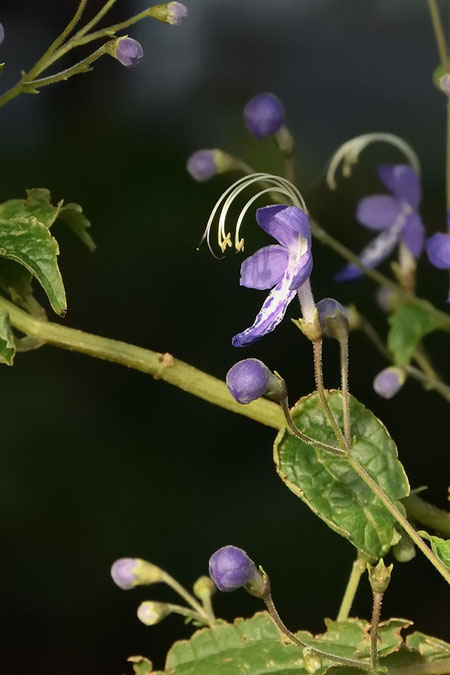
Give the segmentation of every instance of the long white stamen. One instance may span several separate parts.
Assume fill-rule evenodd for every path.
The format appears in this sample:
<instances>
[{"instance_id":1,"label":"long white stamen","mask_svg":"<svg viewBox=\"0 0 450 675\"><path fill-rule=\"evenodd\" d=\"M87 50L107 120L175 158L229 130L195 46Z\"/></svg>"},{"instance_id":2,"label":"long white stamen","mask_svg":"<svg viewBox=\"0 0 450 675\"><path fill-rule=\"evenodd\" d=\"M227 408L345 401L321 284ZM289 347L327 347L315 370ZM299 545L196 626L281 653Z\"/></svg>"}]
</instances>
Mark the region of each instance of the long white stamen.
<instances>
[{"instance_id":1,"label":"long white stamen","mask_svg":"<svg viewBox=\"0 0 450 675\"><path fill-rule=\"evenodd\" d=\"M352 166L357 163L361 152L370 144L376 142L385 142L394 146L403 153L414 170L420 174L420 162L413 148L405 141L401 138L393 134L381 132L365 134L351 139L340 146L331 159L327 170L326 179L327 184L331 190L336 189L336 175L339 164L342 162L342 173L345 178L351 175Z\"/></svg>"},{"instance_id":2,"label":"long white stamen","mask_svg":"<svg viewBox=\"0 0 450 675\"><path fill-rule=\"evenodd\" d=\"M236 251L244 250L244 239L239 239L240 228L246 213L252 204L260 197L264 194L270 192L274 192L284 194L290 198L291 198L291 194L288 190L281 188L269 187L259 192L254 196L250 199L247 202L241 211L236 224L235 237L235 245Z\"/></svg>"}]
</instances>

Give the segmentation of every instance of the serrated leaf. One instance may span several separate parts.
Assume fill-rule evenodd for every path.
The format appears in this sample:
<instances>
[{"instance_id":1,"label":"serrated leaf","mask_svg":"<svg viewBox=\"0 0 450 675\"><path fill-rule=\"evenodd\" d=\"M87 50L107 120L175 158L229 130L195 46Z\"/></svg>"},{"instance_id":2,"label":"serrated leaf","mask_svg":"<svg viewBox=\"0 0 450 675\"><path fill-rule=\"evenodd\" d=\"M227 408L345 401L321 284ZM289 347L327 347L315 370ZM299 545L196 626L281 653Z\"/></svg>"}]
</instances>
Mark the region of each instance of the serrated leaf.
<instances>
[{"instance_id":1,"label":"serrated leaf","mask_svg":"<svg viewBox=\"0 0 450 675\"><path fill-rule=\"evenodd\" d=\"M428 661L434 661L442 659L448 659L450 656L450 645L444 641L424 634L420 632L415 632L406 637L406 644L409 649L413 649L418 651L420 655L424 657Z\"/></svg>"},{"instance_id":2,"label":"serrated leaf","mask_svg":"<svg viewBox=\"0 0 450 675\"><path fill-rule=\"evenodd\" d=\"M404 619L393 618L379 623L378 636L378 653L380 657L384 657L397 651L401 648L403 641L401 631L412 625L412 622ZM356 654L359 658L370 657L370 643L368 634L357 647Z\"/></svg>"},{"instance_id":3,"label":"serrated leaf","mask_svg":"<svg viewBox=\"0 0 450 675\"><path fill-rule=\"evenodd\" d=\"M318 448L307 445L285 430L281 430L275 440L274 457L278 473L285 484L334 530L351 541L357 548L373 559L383 557L396 539L395 519L346 461ZM398 501L409 494L409 485L403 467L399 461L395 444L382 422L352 396L350 400L352 444L352 454L400 510L404 513L404 506ZM336 445L336 439L321 405L318 393L314 393L299 400L292 412L295 423L305 434L329 445ZM339 391L327 392L328 402L339 424L343 428L342 397Z\"/></svg>"},{"instance_id":4,"label":"serrated leaf","mask_svg":"<svg viewBox=\"0 0 450 675\"><path fill-rule=\"evenodd\" d=\"M27 190L27 199L12 199L7 201L0 205L0 219L8 220L13 218L34 216L37 220L49 229L58 216L59 206L53 206L50 202L50 192L46 189L39 188L35 189Z\"/></svg>"},{"instance_id":5,"label":"serrated leaf","mask_svg":"<svg viewBox=\"0 0 450 675\"><path fill-rule=\"evenodd\" d=\"M57 258L59 251L57 242L51 235L47 227L31 216L26 217L22 216L8 220L0 219L0 256L20 263L37 279L44 289L55 312L63 316L66 309L66 301L64 287L57 263Z\"/></svg>"},{"instance_id":6,"label":"serrated leaf","mask_svg":"<svg viewBox=\"0 0 450 675\"><path fill-rule=\"evenodd\" d=\"M9 319L9 314L5 311L0 310L0 362L12 367L15 353L15 343Z\"/></svg>"},{"instance_id":7,"label":"serrated leaf","mask_svg":"<svg viewBox=\"0 0 450 675\"><path fill-rule=\"evenodd\" d=\"M450 572L450 540L446 540L442 538L436 536L430 535L424 531L417 532L424 538L430 541L432 550L435 555L441 560Z\"/></svg>"},{"instance_id":8,"label":"serrated leaf","mask_svg":"<svg viewBox=\"0 0 450 675\"><path fill-rule=\"evenodd\" d=\"M392 354L396 365L408 365L412 358L420 340L422 338L437 329L443 327L443 322L432 313L427 311L422 307L415 304L402 304L389 318L390 327L388 335L388 347Z\"/></svg>"},{"instance_id":9,"label":"serrated leaf","mask_svg":"<svg viewBox=\"0 0 450 675\"><path fill-rule=\"evenodd\" d=\"M59 214L59 219L66 223L72 230L88 248L92 252L95 250L96 246L92 238L87 230L92 226L90 222L83 213L82 207L80 205L73 203L69 203L61 208Z\"/></svg>"}]
</instances>

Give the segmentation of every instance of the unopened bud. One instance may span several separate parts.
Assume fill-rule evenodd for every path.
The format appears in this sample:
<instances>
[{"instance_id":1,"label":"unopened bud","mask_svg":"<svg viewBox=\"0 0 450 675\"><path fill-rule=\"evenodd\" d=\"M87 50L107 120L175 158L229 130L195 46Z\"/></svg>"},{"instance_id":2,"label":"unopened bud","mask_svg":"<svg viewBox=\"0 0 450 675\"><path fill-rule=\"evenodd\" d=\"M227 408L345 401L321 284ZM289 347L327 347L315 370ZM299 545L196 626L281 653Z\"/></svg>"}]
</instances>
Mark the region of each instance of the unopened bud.
<instances>
[{"instance_id":1,"label":"unopened bud","mask_svg":"<svg viewBox=\"0 0 450 675\"><path fill-rule=\"evenodd\" d=\"M128 590L139 585L150 585L164 580L165 572L155 565L144 560L136 558L122 558L115 561L111 569L111 575L115 583L124 590Z\"/></svg>"},{"instance_id":2,"label":"unopened bud","mask_svg":"<svg viewBox=\"0 0 450 675\"><path fill-rule=\"evenodd\" d=\"M204 182L215 176L229 171L238 170L241 166L239 160L231 155L219 149L204 149L195 152L188 158L186 167L189 174L196 180L200 182Z\"/></svg>"},{"instance_id":3,"label":"unopened bud","mask_svg":"<svg viewBox=\"0 0 450 675\"><path fill-rule=\"evenodd\" d=\"M322 661L320 657L309 648L305 648L303 651L303 656L304 668L307 673L315 673L322 668Z\"/></svg>"},{"instance_id":4,"label":"unopened bud","mask_svg":"<svg viewBox=\"0 0 450 675\"><path fill-rule=\"evenodd\" d=\"M171 25L179 25L187 17L188 11L185 5L179 2L171 2L153 6L148 10L148 15L160 21L166 22Z\"/></svg>"},{"instance_id":5,"label":"unopened bud","mask_svg":"<svg viewBox=\"0 0 450 675\"><path fill-rule=\"evenodd\" d=\"M4 29L2 24L0 22L0 45L1 45L4 39Z\"/></svg>"},{"instance_id":6,"label":"unopened bud","mask_svg":"<svg viewBox=\"0 0 450 675\"><path fill-rule=\"evenodd\" d=\"M341 340L348 336L349 328L349 323L346 311L340 303L334 299L330 298L326 298L317 303L316 308L321 326L325 336Z\"/></svg>"},{"instance_id":7,"label":"unopened bud","mask_svg":"<svg viewBox=\"0 0 450 675\"><path fill-rule=\"evenodd\" d=\"M440 77L439 82L439 87L443 93L447 95L448 97L450 94L450 73L446 73Z\"/></svg>"},{"instance_id":8,"label":"unopened bud","mask_svg":"<svg viewBox=\"0 0 450 675\"><path fill-rule=\"evenodd\" d=\"M268 580L266 575L263 576L254 563L248 556L244 550L234 546L229 545L221 548L212 555L209 561L209 573L211 578L214 582L218 589L224 592L230 592L242 587L252 594L258 597L264 597L268 589Z\"/></svg>"},{"instance_id":9,"label":"unopened bud","mask_svg":"<svg viewBox=\"0 0 450 675\"><path fill-rule=\"evenodd\" d=\"M277 133L284 123L284 108L282 103L274 94L266 92L258 95L251 99L246 105L244 109L244 117L247 128L256 139L264 139Z\"/></svg>"},{"instance_id":10,"label":"unopened bud","mask_svg":"<svg viewBox=\"0 0 450 675\"><path fill-rule=\"evenodd\" d=\"M171 613L171 609L167 603L152 601L146 601L141 603L137 611L137 615L140 621L147 626L154 625L158 623Z\"/></svg>"},{"instance_id":11,"label":"unopened bud","mask_svg":"<svg viewBox=\"0 0 450 675\"><path fill-rule=\"evenodd\" d=\"M286 386L284 380L277 374L272 373L268 367L261 361L253 358L238 361L228 372L226 378L227 387L230 393L236 401L242 404L247 404L265 395L279 402L285 399L287 394Z\"/></svg>"},{"instance_id":12,"label":"unopened bud","mask_svg":"<svg viewBox=\"0 0 450 675\"><path fill-rule=\"evenodd\" d=\"M414 545L411 539L407 534L403 534L398 542L393 546L392 550L393 554L397 561L402 562L409 562L414 558L416 554L416 550Z\"/></svg>"},{"instance_id":13,"label":"unopened bud","mask_svg":"<svg viewBox=\"0 0 450 675\"><path fill-rule=\"evenodd\" d=\"M106 45L106 51L123 65L126 67L131 67L136 65L143 59L143 49L139 42L132 38L125 36L110 41Z\"/></svg>"},{"instance_id":14,"label":"unopened bud","mask_svg":"<svg viewBox=\"0 0 450 675\"><path fill-rule=\"evenodd\" d=\"M205 576L201 576L194 584L193 589L195 596L203 602L210 599L212 595L217 591L216 586L213 581L209 577Z\"/></svg>"},{"instance_id":15,"label":"unopened bud","mask_svg":"<svg viewBox=\"0 0 450 675\"><path fill-rule=\"evenodd\" d=\"M369 580L372 590L375 593L383 594L386 590L390 582L391 574L393 568L392 564L386 567L383 560L381 558L376 566L367 565Z\"/></svg>"},{"instance_id":16,"label":"unopened bud","mask_svg":"<svg viewBox=\"0 0 450 675\"><path fill-rule=\"evenodd\" d=\"M381 371L374 379L373 386L377 394L382 397L388 399L392 398L402 387L406 380L406 374L403 368L392 366Z\"/></svg>"}]
</instances>

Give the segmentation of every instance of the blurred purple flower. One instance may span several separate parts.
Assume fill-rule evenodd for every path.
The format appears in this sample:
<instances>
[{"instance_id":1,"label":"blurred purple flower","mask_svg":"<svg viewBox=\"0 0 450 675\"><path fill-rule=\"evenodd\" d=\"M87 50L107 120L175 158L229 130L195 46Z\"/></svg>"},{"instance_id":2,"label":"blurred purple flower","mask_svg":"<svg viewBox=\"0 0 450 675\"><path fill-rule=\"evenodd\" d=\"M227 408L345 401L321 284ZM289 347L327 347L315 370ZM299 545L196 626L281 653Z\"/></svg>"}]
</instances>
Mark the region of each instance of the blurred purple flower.
<instances>
[{"instance_id":1,"label":"blurred purple flower","mask_svg":"<svg viewBox=\"0 0 450 675\"><path fill-rule=\"evenodd\" d=\"M135 572L140 560L133 558L120 558L113 563L111 570L111 575L117 586L124 590L130 590L136 585L137 579Z\"/></svg>"},{"instance_id":2,"label":"blurred purple flower","mask_svg":"<svg viewBox=\"0 0 450 675\"><path fill-rule=\"evenodd\" d=\"M216 158L217 150L213 149L205 149L194 152L188 159L186 168L189 174L196 180L200 182L207 181L218 173L218 168Z\"/></svg>"},{"instance_id":3,"label":"blurred purple flower","mask_svg":"<svg viewBox=\"0 0 450 675\"><path fill-rule=\"evenodd\" d=\"M256 217L259 226L280 243L277 245L270 245L260 249L242 263L240 282L242 286L261 290L272 289L265 301L252 326L233 337L232 344L237 347L242 347L250 344L274 330L284 316L288 305L294 297L301 286L308 281L312 269L311 236L309 218L302 210L294 206L275 205L258 209Z\"/></svg>"},{"instance_id":4,"label":"blurred purple flower","mask_svg":"<svg viewBox=\"0 0 450 675\"><path fill-rule=\"evenodd\" d=\"M246 105L244 109L244 117L247 128L256 139L264 139L278 132L284 123L284 108L282 103L274 94L266 92L258 95L251 99Z\"/></svg>"},{"instance_id":5,"label":"blurred purple flower","mask_svg":"<svg viewBox=\"0 0 450 675\"><path fill-rule=\"evenodd\" d=\"M425 234L423 223L418 211L421 195L421 188L419 176L412 167L405 165L379 165L378 170L379 179L391 191L392 195L375 195L363 199L357 204L356 219L364 226L372 230L382 230L380 234L365 247L358 257L364 265L370 268L376 267L386 259L398 243L403 242L409 249L414 257L418 258L423 250ZM341 281L353 280L364 274L355 264L349 263L336 276L336 280Z\"/></svg>"},{"instance_id":6,"label":"blurred purple flower","mask_svg":"<svg viewBox=\"0 0 450 675\"><path fill-rule=\"evenodd\" d=\"M374 380L373 385L374 389L378 395L386 399L389 399L396 395L405 382L406 376L404 370L398 367L393 366L385 369L378 373Z\"/></svg>"},{"instance_id":7,"label":"blurred purple flower","mask_svg":"<svg viewBox=\"0 0 450 675\"><path fill-rule=\"evenodd\" d=\"M434 267L443 270L450 270L450 210L447 211L447 217L448 233L437 233L428 239L427 244L427 252L429 260ZM447 299L447 303L450 303L450 291Z\"/></svg>"},{"instance_id":8,"label":"blurred purple flower","mask_svg":"<svg viewBox=\"0 0 450 675\"><path fill-rule=\"evenodd\" d=\"M1 45L4 39L4 28L2 24L0 22L0 45Z\"/></svg>"}]
</instances>

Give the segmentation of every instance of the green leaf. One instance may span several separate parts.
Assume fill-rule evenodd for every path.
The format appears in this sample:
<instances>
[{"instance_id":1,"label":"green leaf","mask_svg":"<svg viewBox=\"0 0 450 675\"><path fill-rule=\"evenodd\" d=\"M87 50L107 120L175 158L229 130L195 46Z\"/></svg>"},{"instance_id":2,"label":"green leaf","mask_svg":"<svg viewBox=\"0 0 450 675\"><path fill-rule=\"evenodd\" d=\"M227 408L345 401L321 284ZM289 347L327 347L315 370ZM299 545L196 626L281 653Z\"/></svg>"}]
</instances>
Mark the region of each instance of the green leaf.
<instances>
[{"instance_id":1,"label":"green leaf","mask_svg":"<svg viewBox=\"0 0 450 675\"><path fill-rule=\"evenodd\" d=\"M395 365L407 365L411 360L421 338L444 325L443 321L422 307L415 304L402 304L389 319L390 329L388 335L388 347L394 357Z\"/></svg>"},{"instance_id":2,"label":"green leaf","mask_svg":"<svg viewBox=\"0 0 450 675\"><path fill-rule=\"evenodd\" d=\"M32 189L27 191L27 199L12 199L7 201L0 205L0 219L8 220L13 218L34 216L37 220L49 229L57 217L60 206L53 206L50 202L50 192L46 189Z\"/></svg>"},{"instance_id":3,"label":"green leaf","mask_svg":"<svg viewBox=\"0 0 450 675\"><path fill-rule=\"evenodd\" d=\"M281 430L275 440L274 457L278 473L285 484L334 530L351 541L357 548L373 559L383 557L398 538L394 518L378 498L353 470L344 458L337 457L318 448L305 444L286 430ZM399 461L395 444L385 427L375 416L352 396L350 400L352 444L352 454L399 509L404 513L404 506L398 501L409 494L409 484L402 465ZM292 412L295 423L305 434L329 445L336 445L336 439L321 405L319 395L315 392L298 402ZM339 425L343 428L342 397L339 391L327 392L328 401Z\"/></svg>"},{"instance_id":4,"label":"green leaf","mask_svg":"<svg viewBox=\"0 0 450 675\"><path fill-rule=\"evenodd\" d=\"M90 221L86 218L80 205L73 203L69 203L61 208L59 214L59 219L66 223L88 248L92 252L95 250L96 246L92 238L87 230L91 227Z\"/></svg>"},{"instance_id":5,"label":"green leaf","mask_svg":"<svg viewBox=\"0 0 450 675\"><path fill-rule=\"evenodd\" d=\"M406 644L408 648L416 650L428 661L434 661L442 659L449 659L450 655L450 645L442 640L424 634L420 632L415 632L406 638Z\"/></svg>"},{"instance_id":6,"label":"green leaf","mask_svg":"<svg viewBox=\"0 0 450 675\"><path fill-rule=\"evenodd\" d=\"M133 663L133 668L135 675L152 675L152 671L153 667L151 662L145 657L141 656L132 656L127 659L127 661Z\"/></svg>"},{"instance_id":7,"label":"green leaf","mask_svg":"<svg viewBox=\"0 0 450 675\"><path fill-rule=\"evenodd\" d=\"M432 550L435 555L441 560L450 572L450 540L445 540L439 537L430 535L424 531L417 532L424 538L430 541Z\"/></svg>"},{"instance_id":8,"label":"green leaf","mask_svg":"<svg viewBox=\"0 0 450 675\"><path fill-rule=\"evenodd\" d=\"M66 309L66 301L64 287L57 263L57 257L59 250L57 242L51 235L47 227L41 223L33 216L22 216L6 220L0 218L0 256L20 263L37 279L44 289L55 312L63 316Z\"/></svg>"},{"instance_id":9,"label":"green leaf","mask_svg":"<svg viewBox=\"0 0 450 675\"><path fill-rule=\"evenodd\" d=\"M29 271L20 264L12 260L10 260L6 259L0 259L0 287L9 294L14 302L18 299L23 299L32 294L32 290L31 286L32 276Z\"/></svg>"},{"instance_id":10,"label":"green leaf","mask_svg":"<svg viewBox=\"0 0 450 675\"><path fill-rule=\"evenodd\" d=\"M5 311L0 311L0 363L3 363L12 366L15 353L15 344L8 313Z\"/></svg>"}]
</instances>

